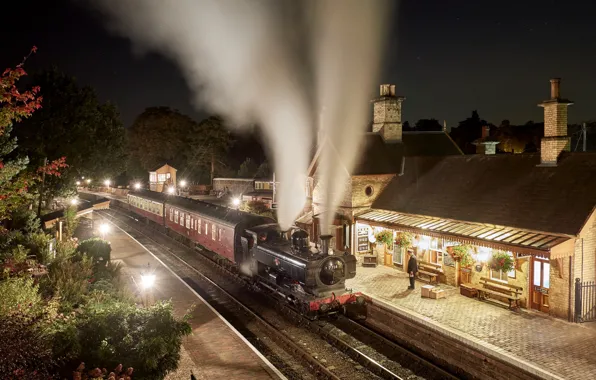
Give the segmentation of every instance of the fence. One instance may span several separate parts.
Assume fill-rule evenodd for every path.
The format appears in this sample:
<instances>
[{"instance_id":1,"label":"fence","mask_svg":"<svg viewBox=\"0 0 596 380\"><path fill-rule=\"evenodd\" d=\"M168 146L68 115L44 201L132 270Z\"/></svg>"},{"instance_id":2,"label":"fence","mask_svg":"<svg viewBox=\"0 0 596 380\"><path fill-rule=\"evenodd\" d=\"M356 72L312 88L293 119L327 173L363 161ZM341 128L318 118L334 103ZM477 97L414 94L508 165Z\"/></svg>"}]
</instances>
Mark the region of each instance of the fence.
<instances>
[{"instance_id":1,"label":"fence","mask_svg":"<svg viewBox=\"0 0 596 380\"><path fill-rule=\"evenodd\" d=\"M575 323L592 322L596 321L596 282L592 281L583 282L578 278L576 278L575 285Z\"/></svg>"}]
</instances>

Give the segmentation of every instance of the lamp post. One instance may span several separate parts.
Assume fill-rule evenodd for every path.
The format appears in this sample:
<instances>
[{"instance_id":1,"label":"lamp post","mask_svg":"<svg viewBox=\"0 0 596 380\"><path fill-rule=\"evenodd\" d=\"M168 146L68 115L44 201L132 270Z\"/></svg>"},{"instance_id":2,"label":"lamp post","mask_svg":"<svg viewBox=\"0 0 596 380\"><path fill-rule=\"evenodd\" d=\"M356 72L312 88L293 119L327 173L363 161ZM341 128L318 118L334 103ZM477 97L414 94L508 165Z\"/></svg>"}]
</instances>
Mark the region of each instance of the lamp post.
<instances>
[{"instance_id":1,"label":"lamp post","mask_svg":"<svg viewBox=\"0 0 596 380\"><path fill-rule=\"evenodd\" d=\"M153 289L155 282L156 277L152 270L151 272L150 264L148 263L146 271L141 271L141 291L143 306L147 307L151 306L154 302Z\"/></svg>"}]
</instances>

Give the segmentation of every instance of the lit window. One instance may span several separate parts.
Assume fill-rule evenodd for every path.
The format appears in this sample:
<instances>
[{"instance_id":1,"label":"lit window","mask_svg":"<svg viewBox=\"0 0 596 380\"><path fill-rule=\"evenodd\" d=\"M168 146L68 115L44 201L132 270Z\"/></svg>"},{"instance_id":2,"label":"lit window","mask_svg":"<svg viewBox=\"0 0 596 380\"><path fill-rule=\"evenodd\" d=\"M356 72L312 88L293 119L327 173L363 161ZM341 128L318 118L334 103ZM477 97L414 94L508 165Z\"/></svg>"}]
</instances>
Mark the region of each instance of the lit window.
<instances>
[{"instance_id":1,"label":"lit window","mask_svg":"<svg viewBox=\"0 0 596 380\"><path fill-rule=\"evenodd\" d=\"M214 240L216 240L217 230L216 226L213 226L212 229L212 240L216 241Z\"/></svg>"},{"instance_id":2,"label":"lit window","mask_svg":"<svg viewBox=\"0 0 596 380\"><path fill-rule=\"evenodd\" d=\"M190 221L191 219L189 214L187 214L186 217L186 225L187 229L190 229Z\"/></svg>"},{"instance_id":3,"label":"lit window","mask_svg":"<svg viewBox=\"0 0 596 380\"><path fill-rule=\"evenodd\" d=\"M150 173L150 181L151 183L155 183L157 178L156 177L156 173Z\"/></svg>"},{"instance_id":4,"label":"lit window","mask_svg":"<svg viewBox=\"0 0 596 380\"><path fill-rule=\"evenodd\" d=\"M177 223L178 223L179 218L179 214L178 210L175 210L174 213L174 222Z\"/></svg>"},{"instance_id":5,"label":"lit window","mask_svg":"<svg viewBox=\"0 0 596 380\"><path fill-rule=\"evenodd\" d=\"M218 231L218 240L221 241L222 239L223 231L224 230L220 229Z\"/></svg>"},{"instance_id":6,"label":"lit window","mask_svg":"<svg viewBox=\"0 0 596 380\"><path fill-rule=\"evenodd\" d=\"M166 175L164 174L158 174L158 183L161 183L166 181Z\"/></svg>"},{"instance_id":7,"label":"lit window","mask_svg":"<svg viewBox=\"0 0 596 380\"><path fill-rule=\"evenodd\" d=\"M174 209L170 208L170 221L173 221L173 210Z\"/></svg>"},{"instance_id":8,"label":"lit window","mask_svg":"<svg viewBox=\"0 0 596 380\"><path fill-rule=\"evenodd\" d=\"M197 231L200 235L201 233L201 219L198 219L197 222Z\"/></svg>"},{"instance_id":9,"label":"lit window","mask_svg":"<svg viewBox=\"0 0 596 380\"><path fill-rule=\"evenodd\" d=\"M502 270L496 271L490 270L490 278L496 280L502 281L504 282L508 282L508 278L512 278L515 279L516 277L516 273L515 266L511 271L507 272L503 272ZM515 263L515 258L514 258L512 253L511 252L507 252L509 256L511 256Z\"/></svg>"},{"instance_id":10,"label":"lit window","mask_svg":"<svg viewBox=\"0 0 596 380\"><path fill-rule=\"evenodd\" d=\"M184 216L185 214L181 212L180 215L180 222L179 224L183 226L184 226Z\"/></svg>"},{"instance_id":11,"label":"lit window","mask_svg":"<svg viewBox=\"0 0 596 380\"><path fill-rule=\"evenodd\" d=\"M208 231L209 231L208 227L208 223L205 223L205 234L208 235Z\"/></svg>"}]
</instances>

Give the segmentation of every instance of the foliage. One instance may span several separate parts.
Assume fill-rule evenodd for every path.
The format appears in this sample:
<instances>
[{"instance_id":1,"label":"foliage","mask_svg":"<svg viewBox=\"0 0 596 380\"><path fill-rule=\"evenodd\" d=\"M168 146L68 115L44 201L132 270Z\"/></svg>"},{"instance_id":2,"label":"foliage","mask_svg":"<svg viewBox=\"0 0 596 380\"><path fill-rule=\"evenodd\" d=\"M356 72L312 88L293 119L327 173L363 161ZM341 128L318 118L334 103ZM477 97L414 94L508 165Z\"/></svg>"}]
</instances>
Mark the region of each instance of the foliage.
<instances>
[{"instance_id":1,"label":"foliage","mask_svg":"<svg viewBox=\"0 0 596 380\"><path fill-rule=\"evenodd\" d=\"M29 315L38 313L42 305L42 300L38 291L39 287L34 282L33 278L21 277L8 277L0 281L0 301L0 317L4 318L9 316L18 311L25 315Z\"/></svg>"},{"instance_id":2,"label":"foliage","mask_svg":"<svg viewBox=\"0 0 596 380\"><path fill-rule=\"evenodd\" d=\"M33 319L30 314L22 311L20 311L7 316L4 315L0 316L0 357L0 373L5 378L34 380L51 378L50 374L55 364L52 358L51 341L44 336L43 326L39 322L39 317Z\"/></svg>"},{"instance_id":3,"label":"foliage","mask_svg":"<svg viewBox=\"0 0 596 380\"><path fill-rule=\"evenodd\" d=\"M47 264L52 260L50 249L50 243L53 238L49 235L40 230L39 232L31 233L28 236L27 242L27 246L30 250L30 254L35 256L38 262L42 264Z\"/></svg>"},{"instance_id":4,"label":"foliage","mask_svg":"<svg viewBox=\"0 0 596 380\"><path fill-rule=\"evenodd\" d=\"M470 245L460 245L452 247L453 256L455 260L459 260L460 266L465 268L469 267L474 264L475 261L472 256L470 252L472 251L473 247Z\"/></svg>"},{"instance_id":5,"label":"foliage","mask_svg":"<svg viewBox=\"0 0 596 380\"><path fill-rule=\"evenodd\" d=\"M27 157L14 157L8 161L8 157L17 147L16 138L10 136L14 122L19 122L31 116L34 111L40 108L42 99L38 95L40 89L37 86L25 91L20 91L17 87L17 83L26 73L23 68L25 60L37 50L34 46L29 55L14 69L6 69L0 77L0 222L10 219L12 213L31 200L31 196L26 192L35 179L34 174L23 171L29 162Z\"/></svg>"},{"instance_id":6,"label":"foliage","mask_svg":"<svg viewBox=\"0 0 596 380\"><path fill-rule=\"evenodd\" d=\"M407 232L397 232L396 235L395 240L395 244L403 248L409 248L412 244L413 237L411 233Z\"/></svg>"},{"instance_id":7,"label":"foliage","mask_svg":"<svg viewBox=\"0 0 596 380\"><path fill-rule=\"evenodd\" d=\"M76 330L66 330L57 334L56 339L65 343L64 334L71 334L76 331L75 338L77 342L71 342L66 345L79 351L71 353L76 358L92 368L104 366L112 367L123 361L135 368L135 373L139 378L162 379L167 373L176 369L180 358L180 347L184 336L191 333L191 328L187 321L174 319L172 304L164 301L147 308L139 308L134 304L112 300L106 303L89 305L82 310L82 314L78 316L75 324Z\"/></svg>"},{"instance_id":8,"label":"foliage","mask_svg":"<svg viewBox=\"0 0 596 380\"><path fill-rule=\"evenodd\" d=\"M227 153L233 142L232 138L229 132L226 128L222 119L216 116L212 116L203 120L199 124L194 126L193 132L190 136L189 143L189 156L188 164L190 170L196 169L209 172L210 183L212 183L215 174L225 170L227 166Z\"/></svg>"},{"instance_id":9,"label":"foliage","mask_svg":"<svg viewBox=\"0 0 596 380\"><path fill-rule=\"evenodd\" d=\"M504 251L500 250L494 250L488 265L492 270L497 271L509 272L514 269L514 261L512 256L508 253Z\"/></svg>"},{"instance_id":10,"label":"foliage","mask_svg":"<svg viewBox=\"0 0 596 380\"><path fill-rule=\"evenodd\" d=\"M436 119L421 119L417 121L415 125L414 130L419 131L440 131L444 128L443 127Z\"/></svg>"},{"instance_id":11,"label":"foliage","mask_svg":"<svg viewBox=\"0 0 596 380\"><path fill-rule=\"evenodd\" d=\"M238 177L243 178L254 178L259 168L256 163L253 162L251 158L247 158L240 166L238 173Z\"/></svg>"},{"instance_id":12,"label":"foliage","mask_svg":"<svg viewBox=\"0 0 596 380\"><path fill-rule=\"evenodd\" d=\"M393 243L393 232L389 230L385 229L383 229L383 230L376 234L375 237L378 242L383 244L387 247L391 247Z\"/></svg>"},{"instance_id":13,"label":"foliage","mask_svg":"<svg viewBox=\"0 0 596 380\"><path fill-rule=\"evenodd\" d=\"M134 371L132 367L125 368L120 364L111 372L109 374L105 368L99 369L100 368L95 368L86 372L85 371L85 364L81 363L73 373L73 380L93 380L106 379L113 380L117 379L120 380L131 380Z\"/></svg>"},{"instance_id":14,"label":"foliage","mask_svg":"<svg viewBox=\"0 0 596 380\"><path fill-rule=\"evenodd\" d=\"M64 229L63 234L66 239L68 239L73 236L76 229L78 225L78 221L76 217L77 212L78 208L73 205L69 205L64 211Z\"/></svg>"},{"instance_id":15,"label":"foliage","mask_svg":"<svg viewBox=\"0 0 596 380\"><path fill-rule=\"evenodd\" d=\"M63 259L56 259L48 266L49 272L42 282L42 289L44 294L56 297L61 300L61 310L70 310L82 304L89 289L89 285L94 281L92 267L92 260L84 255L81 260Z\"/></svg>"},{"instance_id":16,"label":"foliage","mask_svg":"<svg viewBox=\"0 0 596 380\"><path fill-rule=\"evenodd\" d=\"M57 196L72 196L75 192L75 181L80 175L99 178L115 176L124 170L124 128L115 107L108 103L102 105L93 89L79 86L75 79L54 69L35 75L32 82L41 88L40 92L43 96L43 108L21 124L16 133L20 143L19 147L20 153L27 154L34 163L43 162L44 158L53 159L67 157L70 168L62 170L62 176L49 175L42 190L41 185L36 189L43 192L43 198L48 201ZM46 175L52 173L55 168L50 163L44 167Z\"/></svg>"},{"instance_id":17,"label":"foliage","mask_svg":"<svg viewBox=\"0 0 596 380\"><path fill-rule=\"evenodd\" d=\"M239 207L239 210L258 215L263 216L274 218L272 210L268 207L266 203L262 201L255 200L246 202Z\"/></svg>"},{"instance_id":18,"label":"foliage","mask_svg":"<svg viewBox=\"0 0 596 380\"><path fill-rule=\"evenodd\" d=\"M264 161L258 168L256 172L255 177L260 178L268 178L272 176L273 172L273 168L269 165L268 161Z\"/></svg>"},{"instance_id":19,"label":"foliage","mask_svg":"<svg viewBox=\"0 0 596 380\"><path fill-rule=\"evenodd\" d=\"M102 261L104 266L110 261L111 247L110 243L102 238L94 237L83 241L79 244L77 248L77 252L88 255L89 257L93 259L94 264L97 264Z\"/></svg>"},{"instance_id":20,"label":"foliage","mask_svg":"<svg viewBox=\"0 0 596 380\"><path fill-rule=\"evenodd\" d=\"M11 220L10 224L8 228L12 230L20 230L28 234L37 232L41 230L41 222L35 212L26 208L21 208L14 211L11 216Z\"/></svg>"},{"instance_id":21,"label":"foliage","mask_svg":"<svg viewBox=\"0 0 596 380\"><path fill-rule=\"evenodd\" d=\"M482 133L482 128L488 124L486 121L481 119L477 111L474 110L471 116L465 120L460 122L458 126L451 129L450 135L465 154L475 154L476 150L476 146L472 143L481 137Z\"/></svg>"}]
</instances>

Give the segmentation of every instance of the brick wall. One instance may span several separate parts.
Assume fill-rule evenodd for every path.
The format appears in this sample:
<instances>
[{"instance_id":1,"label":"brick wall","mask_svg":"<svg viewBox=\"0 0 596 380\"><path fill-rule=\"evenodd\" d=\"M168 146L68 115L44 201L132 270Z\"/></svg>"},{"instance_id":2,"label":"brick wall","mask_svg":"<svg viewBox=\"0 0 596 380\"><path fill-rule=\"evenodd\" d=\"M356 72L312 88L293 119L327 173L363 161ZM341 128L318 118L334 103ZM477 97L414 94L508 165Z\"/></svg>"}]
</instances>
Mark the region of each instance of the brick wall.
<instances>
[{"instance_id":1,"label":"brick wall","mask_svg":"<svg viewBox=\"0 0 596 380\"><path fill-rule=\"evenodd\" d=\"M227 187L233 195L239 195L247 192L254 191L254 181L249 179L221 179L215 178L213 181L213 190L218 191L223 191Z\"/></svg>"},{"instance_id":2,"label":"brick wall","mask_svg":"<svg viewBox=\"0 0 596 380\"><path fill-rule=\"evenodd\" d=\"M569 282L569 257L559 259L555 259L550 261L551 266L550 275L549 302L549 314L556 317L567 319L569 314L569 299L570 295Z\"/></svg>"},{"instance_id":3,"label":"brick wall","mask_svg":"<svg viewBox=\"0 0 596 380\"><path fill-rule=\"evenodd\" d=\"M544 105L544 137L559 136L567 136L568 107L568 105L563 103L553 103Z\"/></svg>"},{"instance_id":4,"label":"brick wall","mask_svg":"<svg viewBox=\"0 0 596 380\"><path fill-rule=\"evenodd\" d=\"M544 137L541 141L541 164L556 164L558 157L562 151L567 149L570 139L567 137Z\"/></svg>"},{"instance_id":5,"label":"brick wall","mask_svg":"<svg viewBox=\"0 0 596 380\"><path fill-rule=\"evenodd\" d=\"M379 175L353 176L351 179L351 188L352 192L351 197L351 206L359 211L369 208L376 199L395 176L395 174L389 174L387 175ZM368 187L372 188L372 194L367 196L367 189Z\"/></svg>"},{"instance_id":6,"label":"brick wall","mask_svg":"<svg viewBox=\"0 0 596 380\"><path fill-rule=\"evenodd\" d=\"M528 304L529 288L528 290L529 282L529 259L520 259L521 261L516 268L515 278L508 278L508 284L519 286L523 288L522 294L519 302L520 306L524 307L528 307L529 303ZM479 284L482 277L490 278L490 270L487 265L484 265L481 272L477 272L474 266L472 267L470 281L473 284Z\"/></svg>"}]
</instances>

